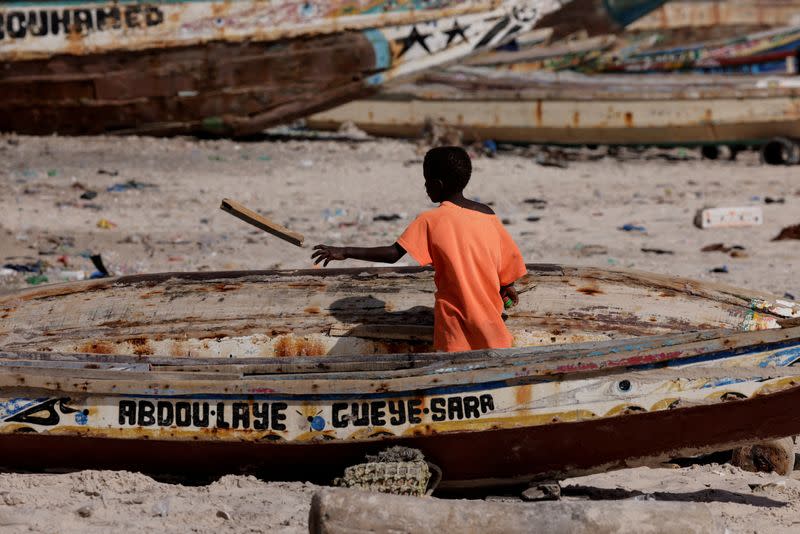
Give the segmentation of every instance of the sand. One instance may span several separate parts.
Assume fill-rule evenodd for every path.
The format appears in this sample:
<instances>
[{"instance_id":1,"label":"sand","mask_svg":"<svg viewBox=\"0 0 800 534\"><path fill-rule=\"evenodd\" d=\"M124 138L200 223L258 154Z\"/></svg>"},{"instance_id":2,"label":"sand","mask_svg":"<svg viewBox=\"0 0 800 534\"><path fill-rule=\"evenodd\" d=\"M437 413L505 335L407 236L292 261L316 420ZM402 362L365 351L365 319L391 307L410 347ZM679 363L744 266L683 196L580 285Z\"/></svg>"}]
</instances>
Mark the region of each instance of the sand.
<instances>
[{"instance_id":1,"label":"sand","mask_svg":"<svg viewBox=\"0 0 800 534\"><path fill-rule=\"evenodd\" d=\"M242 223L219 209L221 198L230 197L307 236L307 244L371 245L390 244L417 213L430 207L422 186L420 150L414 143L390 140L344 141L199 141L194 139L11 137L0 137L0 259L4 263L46 262L50 282L60 279L59 271L93 272L88 255L100 253L113 274L171 271L288 268L310 268L310 247L299 249ZM474 159L474 177L466 194L492 205L520 246L527 261L621 267L723 282L773 293L800 297L800 241L771 241L783 227L800 223L800 182L797 168L760 166L756 154L741 154L738 161L701 161L696 153L678 150L606 157L603 150L575 152L566 169L539 166L525 150ZM269 483L249 477L229 476L210 484L193 486L154 480L142 474L88 471L64 474L0 474L0 532L104 532L108 531L229 532L303 531L313 486L300 483ZM789 532L798 530L800 482L793 477L746 473L727 465L709 464L683 468L631 469L563 482L565 487L580 486L566 498L648 498L705 502L735 532ZM692 225L696 210L705 206L762 206L765 224L751 228L700 230ZM0 290L28 286L25 274L2 274ZM701 248L716 243L743 247L734 258L729 252L701 252ZM132 180L149 186L110 193L109 187ZM623 224L643 225L645 232L619 231ZM372 221L378 215L400 215L393 221ZM88 190L99 193L92 201L78 198ZM545 199L544 210L525 199ZM766 204L766 196L784 202ZM112 228L97 227L104 218ZM641 249L671 251L661 255ZM727 273L710 272L725 265Z\"/></svg>"}]
</instances>

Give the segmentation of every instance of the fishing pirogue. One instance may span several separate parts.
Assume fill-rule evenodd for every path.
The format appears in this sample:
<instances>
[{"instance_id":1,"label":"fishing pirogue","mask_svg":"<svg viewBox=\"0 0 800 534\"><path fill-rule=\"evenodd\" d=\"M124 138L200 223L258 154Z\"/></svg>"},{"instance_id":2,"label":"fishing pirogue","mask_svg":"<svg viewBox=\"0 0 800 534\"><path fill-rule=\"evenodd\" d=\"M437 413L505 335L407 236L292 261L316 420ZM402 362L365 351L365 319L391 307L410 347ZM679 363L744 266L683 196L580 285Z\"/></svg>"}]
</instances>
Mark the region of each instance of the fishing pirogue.
<instances>
[{"instance_id":1,"label":"fishing pirogue","mask_svg":"<svg viewBox=\"0 0 800 534\"><path fill-rule=\"evenodd\" d=\"M431 2L419 0L382 1L338 0L315 2L308 0L155 0L148 2L89 0L46 0L27 2L0 0L0 130L20 133L82 135L104 133L164 135L199 133L218 135L246 135L368 94L384 83L495 46L532 27L540 18L552 25L564 20L579 21L591 32L614 31L664 2L660 0L611 1L603 0L436 0Z\"/></svg>"},{"instance_id":2,"label":"fishing pirogue","mask_svg":"<svg viewBox=\"0 0 800 534\"><path fill-rule=\"evenodd\" d=\"M442 469L444 487L487 485L611 469L800 433L800 419L793 410L800 400L800 373L792 366L800 357L800 327L792 327L800 313L799 305L746 290L636 272L532 264L519 286L521 302L506 319L517 348L451 354L431 353L433 272L417 268L382 268L143 275L39 287L0 295L0 440L4 464L26 468L81 466L222 472L248 469L272 478L329 480L368 453L396 444L417 448Z\"/></svg>"},{"instance_id":3,"label":"fishing pirogue","mask_svg":"<svg viewBox=\"0 0 800 534\"><path fill-rule=\"evenodd\" d=\"M438 121L461 131L465 140L487 140L543 144L575 145L692 146L700 145L767 146L784 143L793 154L800 149L796 139L800 138L800 89L789 79L758 80L752 77L687 75L644 77L625 75L585 75L569 72L516 73L487 68L456 67L444 71L425 74L413 83L392 86L380 94L314 115L307 120L310 127L325 129L337 128L348 120L370 134L400 137L417 137L429 120ZM776 145L764 156L772 163L772 150L782 150Z\"/></svg>"}]
</instances>

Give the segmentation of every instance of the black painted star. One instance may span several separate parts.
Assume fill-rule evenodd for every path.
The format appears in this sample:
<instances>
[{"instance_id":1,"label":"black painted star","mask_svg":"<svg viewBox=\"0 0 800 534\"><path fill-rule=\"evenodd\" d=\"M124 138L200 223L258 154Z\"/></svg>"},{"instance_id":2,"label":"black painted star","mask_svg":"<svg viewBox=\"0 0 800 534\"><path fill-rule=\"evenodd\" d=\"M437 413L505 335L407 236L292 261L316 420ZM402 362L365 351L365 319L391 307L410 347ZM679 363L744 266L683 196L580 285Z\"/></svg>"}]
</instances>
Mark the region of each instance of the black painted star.
<instances>
[{"instance_id":1,"label":"black painted star","mask_svg":"<svg viewBox=\"0 0 800 534\"><path fill-rule=\"evenodd\" d=\"M460 36L463 42L469 42L468 38L466 37L465 32L470 26L461 27L456 19L452 28L444 32L448 37L447 41L446 46L449 46L456 36Z\"/></svg>"},{"instance_id":2,"label":"black painted star","mask_svg":"<svg viewBox=\"0 0 800 534\"><path fill-rule=\"evenodd\" d=\"M431 35L429 34L424 35L419 33L414 25L410 34L403 39L397 41L402 43L403 47L398 56L401 57L411 48L418 43L431 55L431 51L428 47L425 41Z\"/></svg>"}]
</instances>

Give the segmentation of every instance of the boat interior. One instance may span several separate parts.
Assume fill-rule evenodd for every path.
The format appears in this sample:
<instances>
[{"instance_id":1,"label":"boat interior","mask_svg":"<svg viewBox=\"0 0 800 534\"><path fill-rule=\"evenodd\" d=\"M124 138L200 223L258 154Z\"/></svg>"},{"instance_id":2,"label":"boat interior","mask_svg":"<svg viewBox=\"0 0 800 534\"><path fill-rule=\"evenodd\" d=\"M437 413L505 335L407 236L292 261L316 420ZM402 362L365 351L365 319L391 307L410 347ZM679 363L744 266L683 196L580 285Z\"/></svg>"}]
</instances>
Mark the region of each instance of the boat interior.
<instances>
[{"instance_id":1,"label":"boat interior","mask_svg":"<svg viewBox=\"0 0 800 534\"><path fill-rule=\"evenodd\" d=\"M427 353L432 351L434 283L430 268L368 268L294 271L265 271L174 273L132 276L44 286L0 295L0 351L17 351L230 359L237 358ZM736 288L638 272L555 265L528 265L529 273L515 284L521 301L504 315L516 347L556 345L674 334L723 328L745 331L780 327L780 320L800 316L798 304Z\"/></svg>"}]
</instances>

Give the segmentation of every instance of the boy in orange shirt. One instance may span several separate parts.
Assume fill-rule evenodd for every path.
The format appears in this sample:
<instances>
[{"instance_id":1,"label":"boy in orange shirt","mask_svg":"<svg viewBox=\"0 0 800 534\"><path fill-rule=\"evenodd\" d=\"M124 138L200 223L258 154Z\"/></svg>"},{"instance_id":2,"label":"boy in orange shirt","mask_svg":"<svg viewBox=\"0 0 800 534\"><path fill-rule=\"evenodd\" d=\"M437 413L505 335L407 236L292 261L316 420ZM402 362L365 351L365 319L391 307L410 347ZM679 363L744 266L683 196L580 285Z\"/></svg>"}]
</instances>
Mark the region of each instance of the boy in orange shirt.
<instances>
[{"instance_id":1,"label":"boy in orange shirt","mask_svg":"<svg viewBox=\"0 0 800 534\"><path fill-rule=\"evenodd\" d=\"M438 147L426 153L423 165L426 192L432 201L440 203L438 208L423 213L414 220L393 245L381 247L335 247L317 244L312 255L316 265L324 261L324 267L332 260L356 259L375 262L394 263L408 253L421 265L433 265L435 271L434 346L436 350L449 352L491 348L512 347L513 338L502 320L504 301L519 302L513 283L527 272L520 251L490 207L463 197L463 191L471 176L471 160L461 147Z\"/></svg>"}]
</instances>

